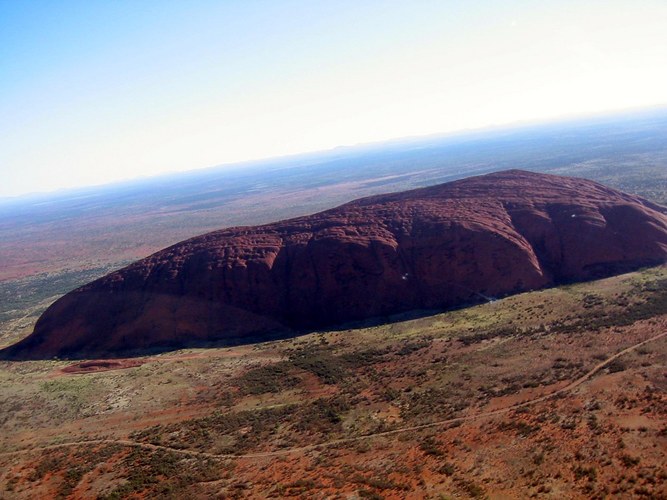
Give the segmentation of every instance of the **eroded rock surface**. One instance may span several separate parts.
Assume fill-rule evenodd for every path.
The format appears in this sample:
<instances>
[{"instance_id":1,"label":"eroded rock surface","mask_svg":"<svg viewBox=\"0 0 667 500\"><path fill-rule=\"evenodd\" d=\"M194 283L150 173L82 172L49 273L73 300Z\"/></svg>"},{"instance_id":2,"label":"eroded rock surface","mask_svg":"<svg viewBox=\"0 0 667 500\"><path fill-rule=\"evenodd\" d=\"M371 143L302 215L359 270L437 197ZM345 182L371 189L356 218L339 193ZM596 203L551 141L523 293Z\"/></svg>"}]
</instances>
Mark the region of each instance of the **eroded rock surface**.
<instances>
[{"instance_id":1,"label":"eroded rock surface","mask_svg":"<svg viewBox=\"0 0 667 500\"><path fill-rule=\"evenodd\" d=\"M30 336L0 353L1 357L14 359L115 356L151 349L172 348L211 341L248 342L351 321L409 311L451 308L492 297L606 276L667 261L667 209L637 197L618 192L591 181L511 170L410 191L360 199L321 213L256 227L238 227L221 230L183 241L63 296L42 315Z\"/></svg>"}]
</instances>

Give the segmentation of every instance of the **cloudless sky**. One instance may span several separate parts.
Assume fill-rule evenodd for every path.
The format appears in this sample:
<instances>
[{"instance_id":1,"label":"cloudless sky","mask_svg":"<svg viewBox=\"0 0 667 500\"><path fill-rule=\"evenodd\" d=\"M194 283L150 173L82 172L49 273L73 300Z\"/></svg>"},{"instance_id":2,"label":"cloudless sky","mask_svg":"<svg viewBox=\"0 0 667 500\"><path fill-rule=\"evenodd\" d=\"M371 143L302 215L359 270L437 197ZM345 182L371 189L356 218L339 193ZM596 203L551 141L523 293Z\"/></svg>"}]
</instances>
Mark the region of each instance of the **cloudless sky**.
<instances>
[{"instance_id":1,"label":"cloudless sky","mask_svg":"<svg viewBox=\"0 0 667 500\"><path fill-rule=\"evenodd\" d=\"M335 0L327 1L293 0L0 0L0 196L110 182L122 179L393 138L667 103L667 2L663 0L460 0Z\"/></svg>"}]
</instances>

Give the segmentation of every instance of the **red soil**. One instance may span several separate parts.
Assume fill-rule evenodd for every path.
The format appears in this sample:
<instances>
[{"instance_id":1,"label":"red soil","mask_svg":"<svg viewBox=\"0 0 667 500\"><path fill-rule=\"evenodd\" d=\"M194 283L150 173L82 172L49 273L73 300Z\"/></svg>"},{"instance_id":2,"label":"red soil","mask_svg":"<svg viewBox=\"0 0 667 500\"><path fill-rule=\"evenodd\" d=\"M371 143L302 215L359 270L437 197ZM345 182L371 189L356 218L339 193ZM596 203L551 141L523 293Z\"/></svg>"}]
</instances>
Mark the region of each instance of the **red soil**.
<instances>
[{"instance_id":1,"label":"red soil","mask_svg":"<svg viewBox=\"0 0 667 500\"><path fill-rule=\"evenodd\" d=\"M130 368L140 366L145 363L144 361L131 359L121 359L117 360L94 360L81 362L66 367L61 370L62 372L70 374L85 373L98 372Z\"/></svg>"}]
</instances>

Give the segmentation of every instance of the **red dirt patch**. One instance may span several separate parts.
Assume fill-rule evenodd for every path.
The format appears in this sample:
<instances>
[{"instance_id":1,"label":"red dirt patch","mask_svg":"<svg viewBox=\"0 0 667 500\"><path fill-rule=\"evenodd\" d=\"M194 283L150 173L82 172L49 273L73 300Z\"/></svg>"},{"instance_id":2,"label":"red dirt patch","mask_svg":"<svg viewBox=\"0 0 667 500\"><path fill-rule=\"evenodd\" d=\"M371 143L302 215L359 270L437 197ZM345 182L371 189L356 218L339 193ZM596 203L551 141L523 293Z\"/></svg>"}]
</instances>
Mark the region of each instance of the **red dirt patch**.
<instances>
[{"instance_id":1,"label":"red dirt patch","mask_svg":"<svg viewBox=\"0 0 667 500\"><path fill-rule=\"evenodd\" d=\"M73 374L97 372L131 368L141 366L145 362L140 360L121 359L119 360L93 360L81 362L66 367L61 370L64 373Z\"/></svg>"}]
</instances>

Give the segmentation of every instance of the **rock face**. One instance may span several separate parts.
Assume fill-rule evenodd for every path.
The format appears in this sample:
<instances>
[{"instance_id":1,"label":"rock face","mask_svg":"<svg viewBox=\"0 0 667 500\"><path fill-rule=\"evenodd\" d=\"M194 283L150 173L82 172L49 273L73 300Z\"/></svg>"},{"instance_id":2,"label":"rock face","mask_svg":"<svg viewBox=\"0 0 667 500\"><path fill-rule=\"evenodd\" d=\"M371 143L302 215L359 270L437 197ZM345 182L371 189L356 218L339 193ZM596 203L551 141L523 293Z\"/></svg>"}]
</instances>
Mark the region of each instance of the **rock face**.
<instances>
[{"instance_id":1,"label":"rock face","mask_svg":"<svg viewBox=\"0 0 667 500\"><path fill-rule=\"evenodd\" d=\"M634 196L624 194L590 181L511 170L415 190L360 199L318 214L256 227L239 227L212 232L174 245L63 296L42 315L30 336L0 353L2 357L12 359L118 356L148 349L167 349L213 341L233 343L254 341L347 322L413 310L445 309L508 294L552 286L560 283L597 278L667 261L667 209Z\"/></svg>"}]
</instances>

